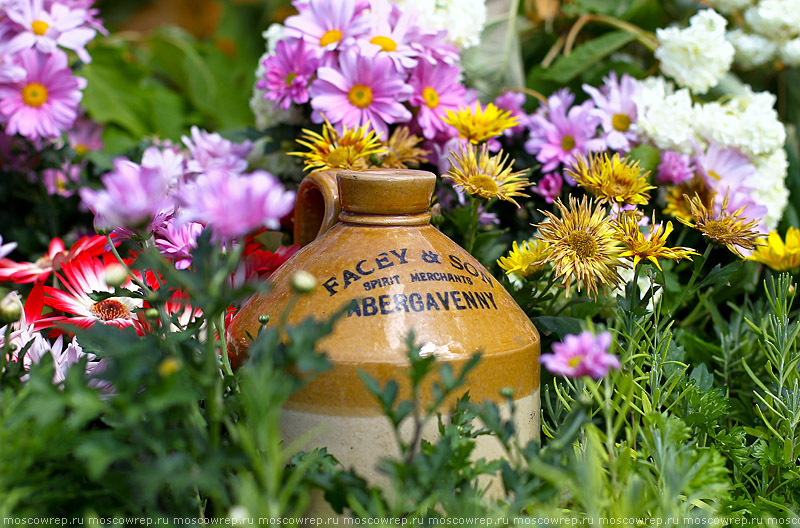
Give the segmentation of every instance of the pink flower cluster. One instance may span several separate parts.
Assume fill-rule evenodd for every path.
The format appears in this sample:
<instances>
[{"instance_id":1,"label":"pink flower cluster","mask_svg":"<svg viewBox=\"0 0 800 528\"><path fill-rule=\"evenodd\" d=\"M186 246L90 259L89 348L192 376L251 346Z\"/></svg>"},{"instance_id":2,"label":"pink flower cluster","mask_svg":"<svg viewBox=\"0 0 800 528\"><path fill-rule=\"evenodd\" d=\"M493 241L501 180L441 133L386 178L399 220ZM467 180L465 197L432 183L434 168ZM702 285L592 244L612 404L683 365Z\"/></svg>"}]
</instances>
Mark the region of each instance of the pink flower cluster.
<instances>
[{"instance_id":1,"label":"pink flower cluster","mask_svg":"<svg viewBox=\"0 0 800 528\"><path fill-rule=\"evenodd\" d=\"M99 32L106 32L96 17L98 11L92 8L93 0L9 0L3 2L0 20L0 123L4 124L6 135L19 134L35 142L43 138L57 138L64 131L70 128L78 116L78 106L86 83L84 79L74 76L69 64L68 51L73 52L83 63L92 61L85 47Z\"/></svg>"},{"instance_id":2,"label":"pink flower cluster","mask_svg":"<svg viewBox=\"0 0 800 528\"><path fill-rule=\"evenodd\" d=\"M457 50L445 41L446 31L432 32L418 24L417 13L409 6L401 6L388 0L294 0L299 14L286 19L283 38L278 42L274 54L264 59L265 74L256 86L265 92L264 97L275 102L276 108L288 109L292 105L310 104L313 121L322 122L323 116L335 125L351 127L368 126L386 139L389 124L406 123L426 138L442 144L455 133L442 120L448 110L457 110L468 103L466 89L462 83Z\"/></svg>"},{"instance_id":3,"label":"pink flower cluster","mask_svg":"<svg viewBox=\"0 0 800 528\"><path fill-rule=\"evenodd\" d=\"M619 359L608 351L611 344L612 338L609 332L604 332L596 336L587 330L577 335L567 335L563 342L552 343L553 354L541 354L540 359L541 363L553 374L569 377L579 377L588 376L596 380L606 376L611 369L621 369Z\"/></svg>"},{"instance_id":4,"label":"pink flower cluster","mask_svg":"<svg viewBox=\"0 0 800 528\"><path fill-rule=\"evenodd\" d=\"M252 149L251 142L234 143L215 133L211 133L192 127L191 137L182 137L185 150L176 145L151 146L145 151L140 164L123 158L115 160L114 170L101 178L103 186L99 189L84 188L78 191L84 204L95 214L95 228L115 232L122 237L141 236L155 236L155 244L164 255L174 260L177 268L184 269L191 264L191 253L205 228L210 228L213 239L228 244L264 227L277 228L281 219L293 210L294 193L286 190L274 176L264 171L245 173L248 165L246 159Z\"/></svg>"}]
</instances>

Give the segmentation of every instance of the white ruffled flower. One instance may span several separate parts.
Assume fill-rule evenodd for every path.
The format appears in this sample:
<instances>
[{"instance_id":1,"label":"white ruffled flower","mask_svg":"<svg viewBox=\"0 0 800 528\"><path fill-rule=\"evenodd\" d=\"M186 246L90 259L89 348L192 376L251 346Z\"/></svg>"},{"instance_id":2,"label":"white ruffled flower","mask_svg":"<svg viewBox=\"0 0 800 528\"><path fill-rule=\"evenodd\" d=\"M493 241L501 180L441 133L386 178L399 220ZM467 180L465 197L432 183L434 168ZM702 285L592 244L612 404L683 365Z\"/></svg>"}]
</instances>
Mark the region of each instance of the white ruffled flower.
<instances>
[{"instance_id":1,"label":"white ruffled flower","mask_svg":"<svg viewBox=\"0 0 800 528\"><path fill-rule=\"evenodd\" d=\"M756 32L768 38L775 39L790 39L800 36L800 0L760 0L757 5L752 6L745 11L744 16L745 22Z\"/></svg>"},{"instance_id":2,"label":"white ruffled flower","mask_svg":"<svg viewBox=\"0 0 800 528\"><path fill-rule=\"evenodd\" d=\"M800 67L800 38L796 38L785 42L780 46L779 55L780 59L789 67Z\"/></svg>"},{"instance_id":3,"label":"white ruffled flower","mask_svg":"<svg viewBox=\"0 0 800 528\"><path fill-rule=\"evenodd\" d=\"M271 54L275 53L277 43L285 37L285 26L277 23L273 23L261 34L266 43L267 49L267 53L271 55Z\"/></svg>"},{"instance_id":4,"label":"white ruffled flower","mask_svg":"<svg viewBox=\"0 0 800 528\"><path fill-rule=\"evenodd\" d=\"M729 14L746 8L752 4L754 0L710 0L708 3L718 11L722 13Z\"/></svg>"},{"instance_id":5,"label":"white ruffled flower","mask_svg":"<svg viewBox=\"0 0 800 528\"><path fill-rule=\"evenodd\" d=\"M447 41L462 50L479 44L481 33L486 22L487 11L484 0L398 0L398 5L411 7L418 13L417 22L429 29L438 31L447 30Z\"/></svg>"},{"instance_id":6,"label":"white ruffled flower","mask_svg":"<svg viewBox=\"0 0 800 528\"><path fill-rule=\"evenodd\" d=\"M637 122L632 126L651 143L660 150L673 150L685 154L693 154L694 124L695 116L689 91L685 89L674 91L672 84L661 77L651 77L640 82L639 92L632 97L637 107Z\"/></svg>"},{"instance_id":7,"label":"white ruffled flower","mask_svg":"<svg viewBox=\"0 0 800 528\"><path fill-rule=\"evenodd\" d=\"M741 29L737 28L727 33L726 38L735 47L735 62L739 65L747 69L754 68L764 65L774 59L778 51L778 46L775 42L764 37L758 34L748 33Z\"/></svg>"},{"instance_id":8,"label":"white ruffled flower","mask_svg":"<svg viewBox=\"0 0 800 528\"><path fill-rule=\"evenodd\" d=\"M733 97L724 103L713 102L695 106L695 123L696 132L700 138L718 143L726 147L736 148L749 157L763 156L783 147L786 136L785 128L778 118L777 112L773 109L776 99L770 92L752 92L748 87L747 92L743 95Z\"/></svg>"},{"instance_id":9,"label":"white ruffled flower","mask_svg":"<svg viewBox=\"0 0 800 528\"><path fill-rule=\"evenodd\" d=\"M759 157L752 160L756 168L756 177L749 183L753 186L752 197L756 202L764 205L767 209L767 215L763 220L767 229L772 231L776 227L788 202L789 192L785 184L788 165L786 150L780 148L766 156Z\"/></svg>"},{"instance_id":10,"label":"white ruffled flower","mask_svg":"<svg viewBox=\"0 0 800 528\"><path fill-rule=\"evenodd\" d=\"M656 30L659 46L655 52L655 56L660 62L661 71L676 80L679 85L699 94L705 93L713 86L729 71L735 52L732 44L725 40L725 29L727 21L710 8L699 12L691 18L689 27L682 29L673 27Z\"/></svg>"}]
</instances>

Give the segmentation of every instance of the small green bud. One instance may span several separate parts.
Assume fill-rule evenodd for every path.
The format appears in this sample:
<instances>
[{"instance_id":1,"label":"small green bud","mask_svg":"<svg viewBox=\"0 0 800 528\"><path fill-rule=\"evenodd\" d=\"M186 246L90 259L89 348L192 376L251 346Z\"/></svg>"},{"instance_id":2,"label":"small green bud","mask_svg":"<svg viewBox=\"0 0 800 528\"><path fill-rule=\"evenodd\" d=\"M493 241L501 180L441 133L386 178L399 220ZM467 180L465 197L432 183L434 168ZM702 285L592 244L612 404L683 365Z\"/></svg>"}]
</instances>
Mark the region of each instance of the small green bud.
<instances>
[{"instance_id":1,"label":"small green bud","mask_svg":"<svg viewBox=\"0 0 800 528\"><path fill-rule=\"evenodd\" d=\"M15 322L19 320L23 311L23 307L18 295L16 292L9 292L0 302L0 322L7 324Z\"/></svg>"},{"instance_id":2,"label":"small green bud","mask_svg":"<svg viewBox=\"0 0 800 528\"><path fill-rule=\"evenodd\" d=\"M129 276L125 268L121 264L115 263L108 266L105 270L105 280L107 285L114 287L119 287L126 283L129 279Z\"/></svg>"},{"instance_id":3,"label":"small green bud","mask_svg":"<svg viewBox=\"0 0 800 528\"><path fill-rule=\"evenodd\" d=\"M163 360L160 364L158 368L158 372L161 377L165 378L174 374L180 370L182 366L180 360L174 357L170 357Z\"/></svg>"},{"instance_id":4,"label":"small green bud","mask_svg":"<svg viewBox=\"0 0 800 528\"><path fill-rule=\"evenodd\" d=\"M310 273L301 270L295 273L291 280L292 288L298 293L304 294L313 292L316 288L317 282L315 277Z\"/></svg>"},{"instance_id":5,"label":"small green bud","mask_svg":"<svg viewBox=\"0 0 800 528\"><path fill-rule=\"evenodd\" d=\"M508 387L505 387L500 390L501 394L505 399L509 399L513 398L514 390Z\"/></svg>"},{"instance_id":6,"label":"small green bud","mask_svg":"<svg viewBox=\"0 0 800 528\"><path fill-rule=\"evenodd\" d=\"M150 319L155 319L159 317L159 311L156 309L152 308L145 311L145 316Z\"/></svg>"},{"instance_id":7,"label":"small green bud","mask_svg":"<svg viewBox=\"0 0 800 528\"><path fill-rule=\"evenodd\" d=\"M258 320L260 324L265 324L269 323L270 319L270 316L268 315L262 315L258 317Z\"/></svg>"}]
</instances>

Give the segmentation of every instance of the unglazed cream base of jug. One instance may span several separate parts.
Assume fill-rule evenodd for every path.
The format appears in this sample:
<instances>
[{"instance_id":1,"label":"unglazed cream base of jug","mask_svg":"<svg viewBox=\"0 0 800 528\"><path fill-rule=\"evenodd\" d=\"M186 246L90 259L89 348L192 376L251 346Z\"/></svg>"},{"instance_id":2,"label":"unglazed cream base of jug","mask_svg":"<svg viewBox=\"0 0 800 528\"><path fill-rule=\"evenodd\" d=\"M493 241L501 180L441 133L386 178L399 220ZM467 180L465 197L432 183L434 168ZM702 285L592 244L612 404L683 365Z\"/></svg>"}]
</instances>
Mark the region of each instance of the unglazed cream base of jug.
<instances>
[{"instance_id":1,"label":"unglazed cream base of jug","mask_svg":"<svg viewBox=\"0 0 800 528\"><path fill-rule=\"evenodd\" d=\"M398 401L410 398L406 338L412 330L423 355L432 355L458 372L478 350L483 356L457 395L469 390L472 402L491 400L507 411L501 389L512 389L516 407L515 422L520 443L539 437L539 333L513 299L479 262L430 224L429 208L436 176L423 171L390 171L340 172L337 176L321 173L302 183L299 199L305 196L325 205L327 218L337 208L331 201L338 197L341 207L340 221L328 229L322 214L307 215L309 204L298 203L295 230L309 239L320 233L272 275L273 291L251 298L238 313L231 326L228 347L236 357L247 355L248 336L257 334L261 314L277 320L292 297L291 278L299 269L313 274L319 284L315 292L299 297L287 321L295 325L310 316L323 320L344 309L331 334L318 342L318 349L325 352L334 367L310 381L285 404L282 422L285 444L304 448L325 447L341 462L377 485L383 481L375 466L380 459L399 454L390 424L358 375L362 370L383 385L393 379L399 384ZM480 437L472 458L498 459L504 454L495 438ZM431 382L421 388L421 407L432 400ZM423 437L432 441L437 437L436 424L432 419ZM439 411L446 413L455 400L454 396ZM410 438L410 420L401 429Z\"/></svg>"}]
</instances>

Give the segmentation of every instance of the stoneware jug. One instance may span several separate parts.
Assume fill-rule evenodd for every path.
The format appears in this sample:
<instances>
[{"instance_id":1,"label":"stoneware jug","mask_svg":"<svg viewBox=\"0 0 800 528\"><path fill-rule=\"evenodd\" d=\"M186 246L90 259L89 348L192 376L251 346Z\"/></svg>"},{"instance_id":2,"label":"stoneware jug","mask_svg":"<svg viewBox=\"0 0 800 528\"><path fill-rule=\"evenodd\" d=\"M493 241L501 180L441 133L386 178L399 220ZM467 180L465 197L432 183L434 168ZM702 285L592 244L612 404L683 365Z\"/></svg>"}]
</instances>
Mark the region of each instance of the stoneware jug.
<instances>
[{"instance_id":1,"label":"stoneware jug","mask_svg":"<svg viewBox=\"0 0 800 528\"><path fill-rule=\"evenodd\" d=\"M501 390L509 387L515 396L517 433L523 444L539 435L539 367L540 337L532 323L507 292L478 261L430 224L430 206L436 180L432 173L412 170L370 170L312 174L300 184L295 220L295 238L300 243L309 242L271 276L274 288L268 293L255 296L244 305L232 323L228 346L232 354L241 357L247 354L248 336L257 334L261 314L277 320L292 295L290 279L299 269L312 273L319 285L314 292L300 297L287 320L292 325L312 316L321 320L346 307L332 334L319 342L318 348L326 353L334 368L315 378L289 400L283 411L282 432L287 445L301 437L309 439L304 448L325 447L346 467L352 467L373 483L381 482L375 467L380 459L397 453L392 428L358 375L362 370L383 384L392 379L398 381L401 399L411 396L407 380L407 335L413 330L422 355L433 355L441 362L449 363L456 373L477 350L484 355L460 394L469 389L472 402L489 399L506 409ZM498 459L503 451L494 439L480 436L475 458ZM436 433L435 422L422 435L432 440ZM410 422L400 432L411 435ZM430 389L421 396L430 402Z\"/></svg>"}]
</instances>

